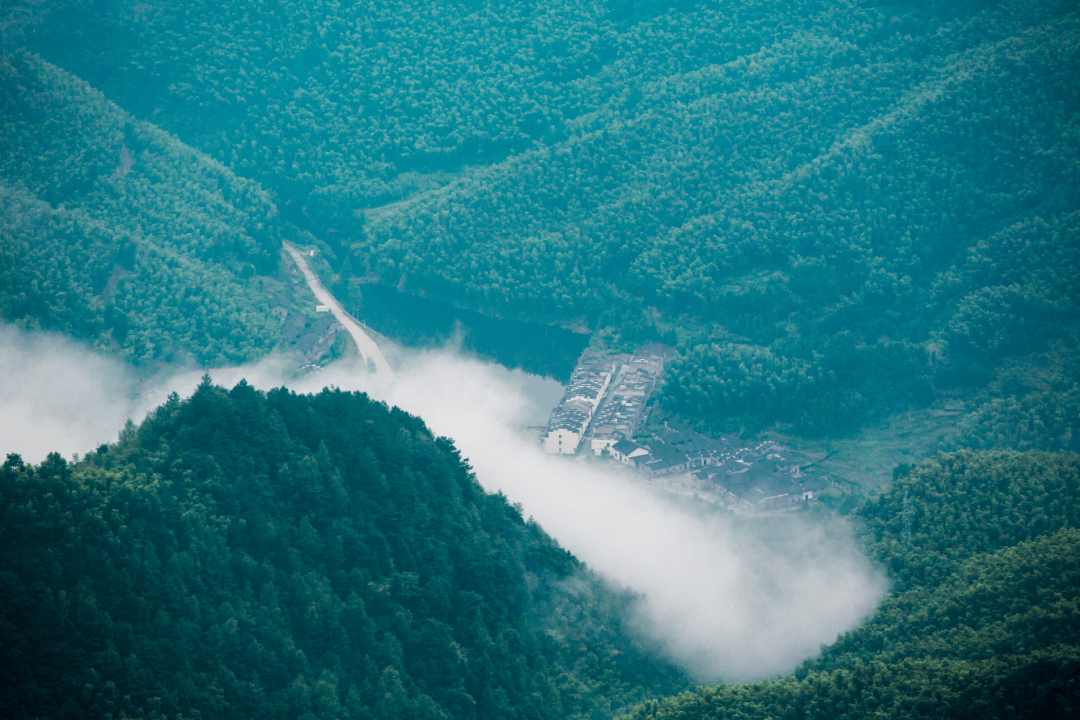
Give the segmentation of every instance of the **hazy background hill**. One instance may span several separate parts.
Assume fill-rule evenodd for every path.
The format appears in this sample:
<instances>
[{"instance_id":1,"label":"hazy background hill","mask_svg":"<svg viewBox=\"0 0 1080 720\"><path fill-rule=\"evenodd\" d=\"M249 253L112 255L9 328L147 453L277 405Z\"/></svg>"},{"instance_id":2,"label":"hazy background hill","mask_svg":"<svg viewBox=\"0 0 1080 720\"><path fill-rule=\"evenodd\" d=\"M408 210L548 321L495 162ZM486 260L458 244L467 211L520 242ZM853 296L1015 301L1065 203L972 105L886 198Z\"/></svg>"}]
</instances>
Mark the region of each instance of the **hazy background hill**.
<instances>
[{"instance_id":1,"label":"hazy background hill","mask_svg":"<svg viewBox=\"0 0 1080 720\"><path fill-rule=\"evenodd\" d=\"M94 86L134 116L153 122L267 191L282 215L319 235L327 252L326 278L350 308L363 308L363 282L378 282L500 317L590 327L615 344L660 339L681 350L661 397L664 407L711 430L755 429L780 421L803 433L832 433L951 393L972 398L1015 358L1038 370L1019 387L984 397L1013 403L971 406L988 428L1005 417L1047 430L1028 434L1033 447L1076 448L1071 410L1032 401L1042 385L1058 383L1075 399L1075 374L1052 357L1075 348L1080 202L1077 68L1080 21L1073 3L1015 1L974 3L693 3L384 4L276 3L272 8L241 3L44 3L49 19L12 36Z\"/></svg>"},{"instance_id":2,"label":"hazy background hill","mask_svg":"<svg viewBox=\"0 0 1080 720\"><path fill-rule=\"evenodd\" d=\"M137 364L198 362L205 365L254 360L281 344L280 322L270 314L270 295L285 288L276 280L282 236L275 206L265 191L156 127L125 112L79 78L23 51L0 59L0 259L0 311L5 321L31 328L55 331L89 342Z\"/></svg>"}]
</instances>

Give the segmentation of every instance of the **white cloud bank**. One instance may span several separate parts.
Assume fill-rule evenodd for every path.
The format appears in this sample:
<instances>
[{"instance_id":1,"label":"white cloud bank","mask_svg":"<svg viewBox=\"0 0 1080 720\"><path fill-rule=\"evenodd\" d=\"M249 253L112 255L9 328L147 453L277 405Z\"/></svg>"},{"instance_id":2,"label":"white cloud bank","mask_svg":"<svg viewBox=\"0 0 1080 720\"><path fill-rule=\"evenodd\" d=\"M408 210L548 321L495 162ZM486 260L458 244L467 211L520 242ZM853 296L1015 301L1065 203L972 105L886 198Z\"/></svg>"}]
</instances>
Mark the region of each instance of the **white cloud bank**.
<instances>
[{"instance_id":1,"label":"white cloud bank","mask_svg":"<svg viewBox=\"0 0 1080 720\"><path fill-rule=\"evenodd\" d=\"M415 357L393 385L378 385L357 365L344 361L313 375L287 380L282 362L272 358L248 367L210 370L216 383L232 387L241 377L262 390L285 384L302 393L328 386L364 391L423 418L433 432L453 438L487 490L504 492L574 554L610 580L644 595L641 627L702 680L744 681L786 673L869 614L885 591L885 579L859 553L846 527L836 523L828 527L795 517L750 521L691 511L672 503L620 472L545 454L522 430L523 426L541 424L560 393L557 384L446 352L426 352ZM67 456L112 440L128 417L138 421L173 390L187 396L198 383L203 371L176 375L138 393L119 363L98 357L68 342L0 329L0 453L18 452L34 463L54 448Z\"/></svg>"},{"instance_id":2,"label":"white cloud bank","mask_svg":"<svg viewBox=\"0 0 1080 720\"><path fill-rule=\"evenodd\" d=\"M83 452L116 439L117 432L134 412L134 385L122 364L56 336L39 333L25 333L13 328L0 325L0 453L16 452L32 463L41 462L50 451L57 451L66 456Z\"/></svg>"}]
</instances>

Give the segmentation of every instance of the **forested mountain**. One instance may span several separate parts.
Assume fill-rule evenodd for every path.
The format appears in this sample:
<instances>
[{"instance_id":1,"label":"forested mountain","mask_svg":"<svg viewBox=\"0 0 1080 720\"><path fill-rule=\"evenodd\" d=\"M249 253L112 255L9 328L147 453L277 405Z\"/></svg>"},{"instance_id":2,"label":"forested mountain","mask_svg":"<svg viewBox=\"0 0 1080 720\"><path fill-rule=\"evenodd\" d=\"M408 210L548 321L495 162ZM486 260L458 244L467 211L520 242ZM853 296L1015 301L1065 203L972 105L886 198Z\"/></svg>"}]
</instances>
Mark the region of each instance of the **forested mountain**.
<instances>
[{"instance_id":1,"label":"forested mountain","mask_svg":"<svg viewBox=\"0 0 1080 720\"><path fill-rule=\"evenodd\" d=\"M1040 717L1073 717L1080 699L1080 455L962 451L899 470L892 487L857 511L868 552L889 570L895 586L875 614L787 678L744 685L720 685L651 701L687 686L684 677L636 640L626 618L634 598L611 592L501 496L484 494L448 440L432 437L419 420L360 395L331 390L305 397L283 389L264 394L242 383L229 392L206 381L188 401L173 397L142 424L73 465L54 454L36 468L10 454L0 471L3 687L5 717L115 716L400 717L606 717L636 701L631 718Z\"/></svg>"},{"instance_id":2,"label":"forested mountain","mask_svg":"<svg viewBox=\"0 0 1080 720\"><path fill-rule=\"evenodd\" d=\"M897 718L1068 718L1080 711L1080 501L1080 456L1072 454L964 452L937 457L899 476L889 490L860 509L870 552L891 570L895 588L872 617L787 678L742 686L723 685L640 706L630 716L643 719L892 717Z\"/></svg>"},{"instance_id":3,"label":"forested mountain","mask_svg":"<svg viewBox=\"0 0 1080 720\"><path fill-rule=\"evenodd\" d=\"M150 124L129 115L78 78L21 51L0 60L0 288L0 317L24 326L61 332L116 351L132 363L163 361L214 364L258 359L281 342L280 323L270 314L269 295L276 290L281 237L276 208L262 189Z\"/></svg>"},{"instance_id":4,"label":"forested mountain","mask_svg":"<svg viewBox=\"0 0 1080 720\"><path fill-rule=\"evenodd\" d=\"M272 9L237 2L94 4L56 2L52 16L25 35L28 45L83 78L135 115L151 120L273 193L283 213L315 228L333 251L335 290L350 306L362 305L362 280L380 282L502 317L588 325L619 342L662 339L680 348L661 397L665 408L714 431L789 422L799 432L835 432L897 408L922 405L949 391L969 396L1017 357L1055 372L1045 353L1076 348L1080 189L1077 123L1080 19L1072 2L774 3L507 2L503 3L275 3ZM1077 448L1072 423L1037 436L1036 448ZM986 426L1025 411L988 404ZM995 400L1023 405L1040 383ZM1075 379L1067 373L1046 379L1077 395ZM1029 412L1042 424L1061 407Z\"/></svg>"},{"instance_id":5,"label":"forested mountain","mask_svg":"<svg viewBox=\"0 0 1080 720\"><path fill-rule=\"evenodd\" d=\"M503 319L590 329L595 344L623 349L654 340L673 346L653 416L675 416L708 433L775 428L804 436L842 434L889 413L947 400L963 410L952 443L965 449L907 468L854 514L869 554L888 569L894 588L874 616L785 679L687 691L688 679L636 639L627 618L635 598L610 590L501 496L485 495L452 445L403 412L336 389L312 396L202 385L188 401L174 397L118 441L69 464L56 454L35 468L10 454L0 470L0 704L4 717L601 718L628 711L633 718L1074 717L1080 710L1080 455L1080 232L1080 10L1072 0L794 0L703 0L307 1L14 0L0 7L0 320L62 333L146 366L249 362L283 346L283 328L270 309L296 300L279 256L283 239L318 245L317 271L351 310L401 291Z\"/></svg>"},{"instance_id":6,"label":"forested mountain","mask_svg":"<svg viewBox=\"0 0 1080 720\"><path fill-rule=\"evenodd\" d=\"M173 396L142 423L72 466L55 453L36 468L10 454L0 471L0 654L0 715L11 718L87 717L430 718L546 718L607 717L627 704L685 687L683 675L635 641L624 622L634 598L612 592L502 496L485 494L448 439L433 437L420 420L359 395L327 390L313 397L280 390L264 394L242 382L229 392L205 381L188 401Z\"/></svg>"}]
</instances>

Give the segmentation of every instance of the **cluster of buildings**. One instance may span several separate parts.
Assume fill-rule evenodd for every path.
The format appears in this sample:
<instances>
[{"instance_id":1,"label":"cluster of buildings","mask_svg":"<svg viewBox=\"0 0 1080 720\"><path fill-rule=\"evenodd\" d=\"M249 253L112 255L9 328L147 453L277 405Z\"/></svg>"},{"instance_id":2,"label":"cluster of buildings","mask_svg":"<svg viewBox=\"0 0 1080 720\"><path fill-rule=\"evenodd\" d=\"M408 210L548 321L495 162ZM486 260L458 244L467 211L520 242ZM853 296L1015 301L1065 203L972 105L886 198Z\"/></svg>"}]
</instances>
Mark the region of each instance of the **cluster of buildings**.
<instances>
[{"instance_id":1,"label":"cluster of buildings","mask_svg":"<svg viewBox=\"0 0 1080 720\"><path fill-rule=\"evenodd\" d=\"M719 440L714 440L692 430L688 426L670 423L652 434L647 445L640 445L630 440L623 440L612 447L612 457L639 470L650 477L691 475L693 487L698 491L717 496L727 505L754 512L781 510L815 502L827 486L823 479L801 471L810 459L797 451L769 440L747 445L734 436L724 436Z\"/></svg>"},{"instance_id":2,"label":"cluster of buildings","mask_svg":"<svg viewBox=\"0 0 1080 720\"><path fill-rule=\"evenodd\" d=\"M623 439L633 437L643 426L647 418L648 403L662 372L667 350L661 345L649 345L632 354L603 355L591 349L585 351L575 369L562 399L552 413L544 440L545 451L552 454L576 454L581 446L586 446L597 456Z\"/></svg>"},{"instance_id":3,"label":"cluster of buildings","mask_svg":"<svg viewBox=\"0 0 1080 720\"><path fill-rule=\"evenodd\" d=\"M590 449L594 455L601 455L619 442L637 435L648 419L648 402L656 387L664 366L667 349L659 345L650 345L642 348L632 355L618 355L613 357L614 362L613 379L586 435Z\"/></svg>"},{"instance_id":4,"label":"cluster of buildings","mask_svg":"<svg viewBox=\"0 0 1080 720\"><path fill-rule=\"evenodd\" d=\"M595 351L587 349L576 366L563 397L549 419L548 431L544 438L544 450L550 454L575 454L591 423L596 410L603 400L616 368L612 358L603 356Z\"/></svg>"},{"instance_id":5,"label":"cluster of buildings","mask_svg":"<svg viewBox=\"0 0 1080 720\"><path fill-rule=\"evenodd\" d=\"M770 441L764 441L718 458L719 462L704 467L693 473L699 488L716 493L732 505L757 512L787 509L814 502L828 486L822 478L801 471L809 459L798 452Z\"/></svg>"},{"instance_id":6,"label":"cluster of buildings","mask_svg":"<svg viewBox=\"0 0 1080 720\"><path fill-rule=\"evenodd\" d=\"M543 442L547 453L573 455L587 447L594 455L610 457L651 477L690 475L696 488L719 496L729 504L756 511L783 509L813 501L827 486L820 478L801 472L809 458L767 439L748 446L734 436L723 436L718 440L707 437L684 424L668 423L651 433L645 445L635 441L648 420L649 402L662 372L668 351L661 345L649 345L631 354L603 355L591 349L584 353L559 404L552 413Z\"/></svg>"}]
</instances>

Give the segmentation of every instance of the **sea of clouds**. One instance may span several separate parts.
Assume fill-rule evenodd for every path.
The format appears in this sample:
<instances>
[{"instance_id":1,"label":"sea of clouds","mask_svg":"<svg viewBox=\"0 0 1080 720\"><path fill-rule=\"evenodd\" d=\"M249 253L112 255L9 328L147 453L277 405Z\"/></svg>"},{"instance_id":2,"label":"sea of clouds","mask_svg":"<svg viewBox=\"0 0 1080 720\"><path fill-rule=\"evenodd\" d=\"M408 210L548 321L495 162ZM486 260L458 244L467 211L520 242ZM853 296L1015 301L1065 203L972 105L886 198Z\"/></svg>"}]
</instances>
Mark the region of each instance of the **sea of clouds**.
<instances>
[{"instance_id":1,"label":"sea of clouds","mask_svg":"<svg viewBox=\"0 0 1080 720\"><path fill-rule=\"evenodd\" d=\"M216 383L230 387L242 378L262 390L285 385L299 392L316 392L326 386L362 391L423 418L433 432L453 439L487 491L501 491L593 570L642 596L638 621L643 631L702 680L747 681L786 673L871 613L887 588L883 573L862 556L848 526L839 520L825 521L796 516L764 519L740 518L720 510L676 501L620 467L545 455L528 426L542 425L562 392L558 383L442 349L410 355L394 383L377 381L358 363L345 359L313 374L293 377L284 359L272 357L248 366L208 370ZM186 371L139 381L125 365L63 338L0 326L0 453L18 452L28 462L39 462L52 450L69 457L112 441L129 418L138 422L173 391L187 397L197 386L205 370Z\"/></svg>"}]
</instances>

